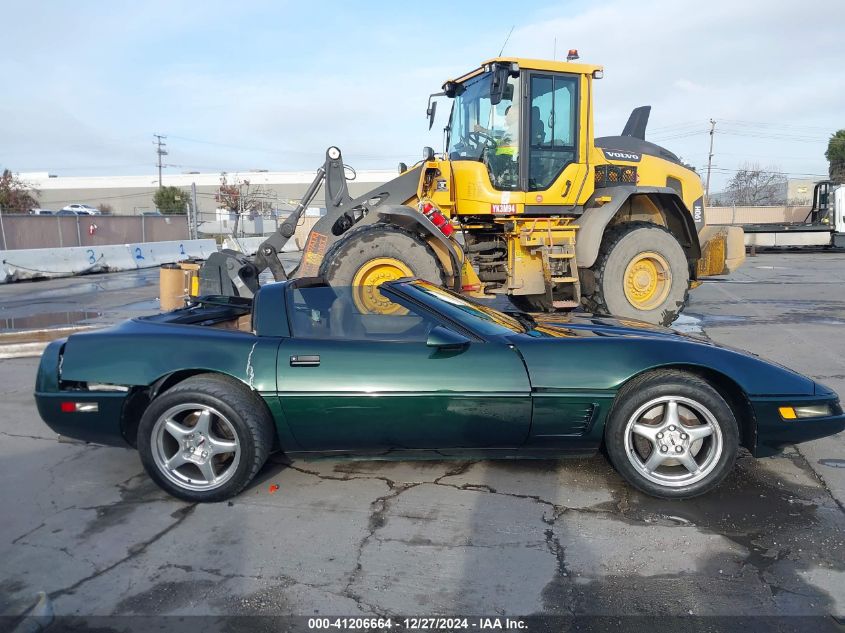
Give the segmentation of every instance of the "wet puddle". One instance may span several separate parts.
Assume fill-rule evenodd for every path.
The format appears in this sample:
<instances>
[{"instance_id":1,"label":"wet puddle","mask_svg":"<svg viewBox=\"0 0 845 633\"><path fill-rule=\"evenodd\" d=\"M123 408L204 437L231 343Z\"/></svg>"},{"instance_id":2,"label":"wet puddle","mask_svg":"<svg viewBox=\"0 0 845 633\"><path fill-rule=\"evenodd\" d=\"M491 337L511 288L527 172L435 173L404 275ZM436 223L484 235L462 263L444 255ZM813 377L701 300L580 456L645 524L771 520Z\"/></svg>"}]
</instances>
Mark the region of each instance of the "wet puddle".
<instances>
[{"instance_id":1,"label":"wet puddle","mask_svg":"<svg viewBox=\"0 0 845 633\"><path fill-rule=\"evenodd\" d=\"M675 330L682 333L691 334L703 334L703 323L701 318L696 315L682 313L671 325L671 329Z\"/></svg>"},{"instance_id":2,"label":"wet puddle","mask_svg":"<svg viewBox=\"0 0 845 633\"><path fill-rule=\"evenodd\" d=\"M120 306L121 311L132 311L153 312L157 312L160 308L160 304L158 299L152 299L132 303Z\"/></svg>"},{"instance_id":3,"label":"wet puddle","mask_svg":"<svg viewBox=\"0 0 845 633\"><path fill-rule=\"evenodd\" d=\"M86 321L101 317L103 313L95 311L62 311L15 317L0 318L0 330L13 331L64 327L81 324Z\"/></svg>"}]
</instances>

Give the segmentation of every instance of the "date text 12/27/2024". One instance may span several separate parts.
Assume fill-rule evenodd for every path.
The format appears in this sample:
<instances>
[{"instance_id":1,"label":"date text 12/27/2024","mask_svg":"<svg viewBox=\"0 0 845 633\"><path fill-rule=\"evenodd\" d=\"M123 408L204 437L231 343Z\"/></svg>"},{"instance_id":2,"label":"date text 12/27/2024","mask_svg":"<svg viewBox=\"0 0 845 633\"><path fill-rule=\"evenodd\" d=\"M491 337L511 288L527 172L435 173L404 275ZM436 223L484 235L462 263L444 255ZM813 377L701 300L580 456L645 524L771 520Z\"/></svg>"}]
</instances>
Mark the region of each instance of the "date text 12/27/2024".
<instances>
[{"instance_id":1,"label":"date text 12/27/2024","mask_svg":"<svg viewBox=\"0 0 845 633\"><path fill-rule=\"evenodd\" d=\"M358 617L346 618L308 618L308 630L347 630L388 631L393 629L450 631L459 630L527 630L527 622L517 618L483 617L468 618L464 617L418 617L388 618Z\"/></svg>"}]
</instances>

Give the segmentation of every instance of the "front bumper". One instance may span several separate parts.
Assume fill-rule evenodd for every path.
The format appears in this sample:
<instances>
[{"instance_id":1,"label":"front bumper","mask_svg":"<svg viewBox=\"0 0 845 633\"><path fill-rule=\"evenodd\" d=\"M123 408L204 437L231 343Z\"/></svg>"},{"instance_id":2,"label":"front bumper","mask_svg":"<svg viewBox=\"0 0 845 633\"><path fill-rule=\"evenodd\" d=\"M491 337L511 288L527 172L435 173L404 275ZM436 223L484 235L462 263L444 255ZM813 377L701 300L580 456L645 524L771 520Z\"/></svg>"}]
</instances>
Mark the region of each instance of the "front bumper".
<instances>
[{"instance_id":1,"label":"front bumper","mask_svg":"<svg viewBox=\"0 0 845 633\"><path fill-rule=\"evenodd\" d=\"M755 443L753 454L758 457L775 453L785 445L795 444L837 434L845 430L845 414L835 393L817 384L816 396L803 396L792 398L781 396L777 397L753 399L751 401L757 423ZM799 407L810 405L830 405L832 414L828 416L785 420L780 415L779 408L785 406Z\"/></svg>"}]
</instances>

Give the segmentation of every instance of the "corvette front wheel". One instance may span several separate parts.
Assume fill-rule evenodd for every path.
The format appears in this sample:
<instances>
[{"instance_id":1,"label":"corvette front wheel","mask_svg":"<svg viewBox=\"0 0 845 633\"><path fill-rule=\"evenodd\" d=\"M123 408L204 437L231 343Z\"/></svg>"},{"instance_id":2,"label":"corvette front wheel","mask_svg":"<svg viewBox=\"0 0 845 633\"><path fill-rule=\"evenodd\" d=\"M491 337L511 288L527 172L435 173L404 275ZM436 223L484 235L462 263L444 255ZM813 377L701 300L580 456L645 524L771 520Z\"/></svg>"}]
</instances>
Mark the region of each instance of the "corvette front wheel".
<instances>
[{"instance_id":1,"label":"corvette front wheel","mask_svg":"<svg viewBox=\"0 0 845 633\"><path fill-rule=\"evenodd\" d=\"M621 389L610 413L605 430L605 439L608 456L615 467L628 482L650 495L665 498L688 498L703 494L717 486L733 467L738 447L739 437L737 422L732 410L722 396L708 383L697 376L676 370L662 370L649 373L632 380Z\"/></svg>"}]
</instances>

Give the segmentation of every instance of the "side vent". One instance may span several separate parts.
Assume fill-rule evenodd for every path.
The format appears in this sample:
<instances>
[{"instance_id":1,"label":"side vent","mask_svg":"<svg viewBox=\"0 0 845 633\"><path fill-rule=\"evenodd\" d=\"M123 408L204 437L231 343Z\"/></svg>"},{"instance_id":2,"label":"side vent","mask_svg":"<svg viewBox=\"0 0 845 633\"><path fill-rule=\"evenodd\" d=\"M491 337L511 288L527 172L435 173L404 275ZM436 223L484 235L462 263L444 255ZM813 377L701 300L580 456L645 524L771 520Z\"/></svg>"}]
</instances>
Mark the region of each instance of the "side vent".
<instances>
[{"instance_id":1,"label":"side vent","mask_svg":"<svg viewBox=\"0 0 845 633\"><path fill-rule=\"evenodd\" d=\"M572 434L583 434L589 429L592 423L596 408L596 405L591 404L581 409L573 410L572 413L573 422L572 427Z\"/></svg>"}]
</instances>

